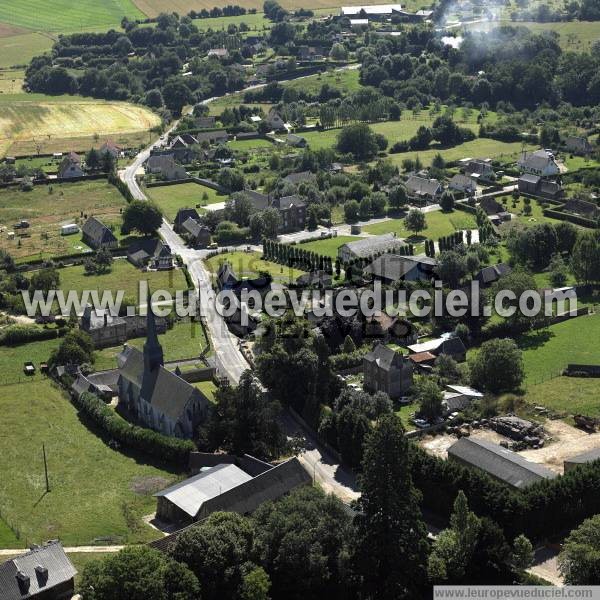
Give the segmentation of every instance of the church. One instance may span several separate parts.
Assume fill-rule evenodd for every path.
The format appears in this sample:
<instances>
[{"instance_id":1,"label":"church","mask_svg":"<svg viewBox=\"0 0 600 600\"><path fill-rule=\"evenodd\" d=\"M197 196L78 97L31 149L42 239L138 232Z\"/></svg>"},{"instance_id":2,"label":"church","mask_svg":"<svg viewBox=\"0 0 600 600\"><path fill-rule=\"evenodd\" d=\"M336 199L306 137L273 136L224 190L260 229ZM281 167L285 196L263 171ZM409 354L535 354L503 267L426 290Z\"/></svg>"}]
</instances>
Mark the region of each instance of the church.
<instances>
[{"instance_id":1,"label":"church","mask_svg":"<svg viewBox=\"0 0 600 600\"><path fill-rule=\"evenodd\" d=\"M198 389L164 366L163 350L158 339L156 320L149 301L147 316L147 338L142 351L127 344L118 356L118 400L124 404L132 416L142 424L163 434L183 438L193 438L197 428L207 417L210 402Z\"/></svg>"}]
</instances>

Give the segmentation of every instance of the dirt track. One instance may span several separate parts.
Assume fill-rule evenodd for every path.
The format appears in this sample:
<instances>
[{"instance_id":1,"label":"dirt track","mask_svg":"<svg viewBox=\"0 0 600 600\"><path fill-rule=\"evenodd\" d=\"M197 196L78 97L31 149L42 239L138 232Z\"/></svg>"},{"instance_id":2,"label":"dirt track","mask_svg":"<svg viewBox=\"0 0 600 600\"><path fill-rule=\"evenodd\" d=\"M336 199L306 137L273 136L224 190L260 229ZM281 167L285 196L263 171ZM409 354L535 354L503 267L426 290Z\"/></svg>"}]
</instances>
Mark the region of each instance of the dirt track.
<instances>
[{"instance_id":1,"label":"dirt track","mask_svg":"<svg viewBox=\"0 0 600 600\"><path fill-rule=\"evenodd\" d=\"M560 420L548 420L543 424L550 438L544 448L527 450L519 452L524 458L544 465L550 469L562 474L564 460L575 455L600 447L600 433L589 434ZM419 444L431 454L443 458L447 458L447 451L450 446L457 441L457 437L447 434L433 436L426 436ZM488 429L482 430L474 430L471 435L478 438L482 438L495 443L508 439Z\"/></svg>"}]
</instances>

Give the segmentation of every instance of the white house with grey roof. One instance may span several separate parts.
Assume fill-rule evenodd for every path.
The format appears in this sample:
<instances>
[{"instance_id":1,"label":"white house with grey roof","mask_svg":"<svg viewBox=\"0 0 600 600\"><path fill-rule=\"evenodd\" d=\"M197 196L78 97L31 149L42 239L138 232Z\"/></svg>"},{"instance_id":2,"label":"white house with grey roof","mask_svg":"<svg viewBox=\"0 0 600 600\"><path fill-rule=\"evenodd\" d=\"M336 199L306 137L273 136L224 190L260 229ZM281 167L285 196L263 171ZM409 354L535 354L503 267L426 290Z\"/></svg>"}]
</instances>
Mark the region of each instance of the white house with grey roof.
<instances>
[{"instance_id":1,"label":"white house with grey roof","mask_svg":"<svg viewBox=\"0 0 600 600\"><path fill-rule=\"evenodd\" d=\"M27 552L0 564L0 599L5 600L23 600L27 599L52 600L71 599L74 593L74 579L77 571L67 556L62 546L57 539L42 546L34 546Z\"/></svg>"},{"instance_id":2,"label":"white house with grey roof","mask_svg":"<svg viewBox=\"0 0 600 600\"><path fill-rule=\"evenodd\" d=\"M532 153L524 152L523 153L517 164L520 170L524 173L528 173L533 175L537 175L541 177L548 177L560 174L560 169L553 154L546 150L541 149Z\"/></svg>"},{"instance_id":3,"label":"white house with grey roof","mask_svg":"<svg viewBox=\"0 0 600 600\"><path fill-rule=\"evenodd\" d=\"M114 248L118 246L118 240L112 231L100 221L94 217L89 217L82 228L82 241L93 249L108 248Z\"/></svg>"},{"instance_id":4,"label":"white house with grey roof","mask_svg":"<svg viewBox=\"0 0 600 600\"><path fill-rule=\"evenodd\" d=\"M448 449L448 460L456 463L483 471L493 478L518 489L522 489L543 480L555 478L558 474L538 464L527 460L517 453L489 441L471 436L461 438Z\"/></svg>"},{"instance_id":5,"label":"white house with grey roof","mask_svg":"<svg viewBox=\"0 0 600 600\"><path fill-rule=\"evenodd\" d=\"M395 233L389 233L380 235L361 238L354 241L345 243L338 248L338 256L342 262L347 263L358 258L367 258L380 253L399 249L403 244L401 240L396 237Z\"/></svg>"}]
</instances>

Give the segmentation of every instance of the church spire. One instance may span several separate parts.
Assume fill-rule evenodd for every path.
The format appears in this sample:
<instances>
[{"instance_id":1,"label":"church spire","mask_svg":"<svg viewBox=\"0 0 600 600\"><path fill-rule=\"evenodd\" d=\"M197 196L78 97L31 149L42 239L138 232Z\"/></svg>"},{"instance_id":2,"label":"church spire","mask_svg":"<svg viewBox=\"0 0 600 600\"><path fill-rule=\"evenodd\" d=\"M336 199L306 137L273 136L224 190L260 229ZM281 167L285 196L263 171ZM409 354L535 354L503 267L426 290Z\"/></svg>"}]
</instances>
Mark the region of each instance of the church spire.
<instances>
[{"instance_id":1,"label":"church spire","mask_svg":"<svg viewBox=\"0 0 600 600\"><path fill-rule=\"evenodd\" d=\"M159 342L156 327L155 316L152 307L150 290L148 290L147 303L147 330L146 341L143 348L145 371L149 372L153 371L159 367L164 365L163 349Z\"/></svg>"}]
</instances>

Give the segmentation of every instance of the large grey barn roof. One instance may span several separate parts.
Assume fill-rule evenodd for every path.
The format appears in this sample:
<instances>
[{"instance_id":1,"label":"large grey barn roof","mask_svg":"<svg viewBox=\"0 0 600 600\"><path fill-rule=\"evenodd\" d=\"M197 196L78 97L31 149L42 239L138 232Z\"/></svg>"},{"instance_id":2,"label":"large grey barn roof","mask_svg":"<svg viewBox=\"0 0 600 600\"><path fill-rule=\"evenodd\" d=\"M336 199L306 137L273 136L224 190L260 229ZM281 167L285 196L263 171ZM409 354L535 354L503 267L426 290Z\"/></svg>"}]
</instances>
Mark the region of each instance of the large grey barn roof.
<instances>
[{"instance_id":1,"label":"large grey barn roof","mask_svg":"<svg viewBox=\"0 0 600 600\"><path fill-rule=\"evenodd\" d=\"M463 437L453 444L448 450L448 455L453 456L468 464L484 471L496 478L518 488L524 488L543 479L549 479L558 476L554 472L536 463L528 461L518 454L486 440L470 437Z\"/></svg>"},{"instance_id":2,"label":"large grey barn roof","mask_svg":"<svg viewBox=\"0 0 600 600\"><path fill-rule=\"evenodd\" d=\"M23 600L51 589L72 579L77 572L65 553L61 545L57 540L43 546L34 548L26 553L0 564L0 599L5 600ZM29 585L20 587L17 576L19 572L29 578ZM35 571L38 566L44 567L47 571L46 573Z\"/></svg>"},{"instance_id":3,"label":"large grey barn roof","mask_svg":"<svg viewBox=\"0 0 600 600\"><path fill-rule=\"evenodd\" d=\"M249 475L234 464L221 464L204 471L197 475L172 486L153 495L157 497L164 497L191 517L195 517L205 502L251 479Z\"/></svg>"},{"instance_id":4,"label":"large grey barn roof","mask_svg":"<svg viewBox=\"0 0 600 600\"><path fill-rule=\"evenodd\" d=\"M579 464L583 464L591 462L596 460L600 460L600 448L594 448L594 449L587 451L566 459L565 462L568 463Z\"/></svg>"}]
</instances>

